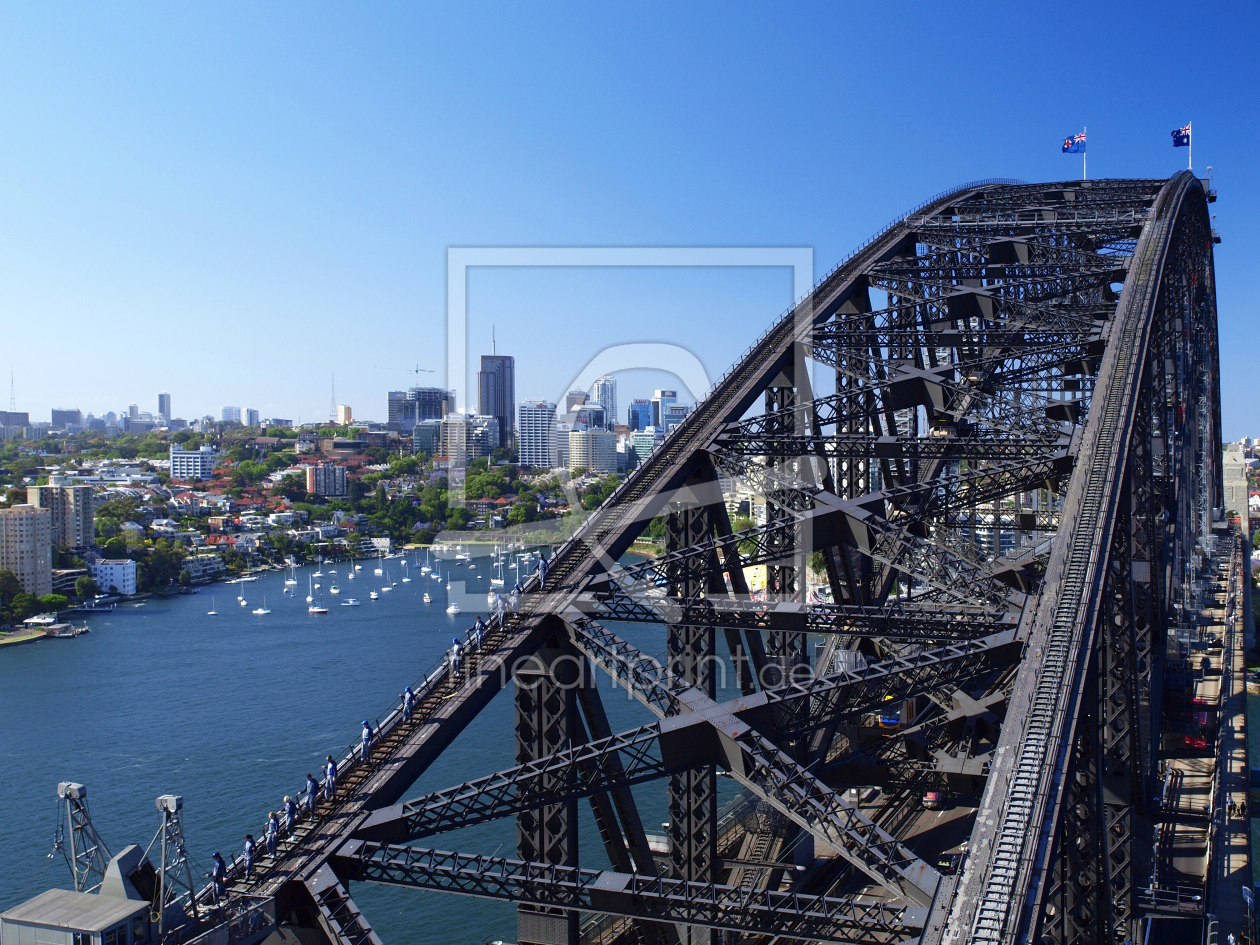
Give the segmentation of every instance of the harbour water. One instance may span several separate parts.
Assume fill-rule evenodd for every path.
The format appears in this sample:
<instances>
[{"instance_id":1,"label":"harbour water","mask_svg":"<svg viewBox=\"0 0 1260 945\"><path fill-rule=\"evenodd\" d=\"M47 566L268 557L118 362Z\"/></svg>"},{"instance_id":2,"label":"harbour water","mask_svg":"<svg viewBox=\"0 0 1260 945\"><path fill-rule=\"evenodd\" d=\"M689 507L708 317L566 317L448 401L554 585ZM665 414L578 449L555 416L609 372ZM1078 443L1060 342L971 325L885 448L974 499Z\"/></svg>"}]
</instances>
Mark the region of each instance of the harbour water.
<instances>
[{"instance_id":1,"label":"harbour water","mask_svg":"<svg viewBox=\"0 0 1260 945\"><path fill-rule=\"evenodd\" d=\"M194 862L206 872L213 852L236 854L246 832L260 834L267 811L279 808L284 794L297 795L307 771L317 774L325 753L337 755L358 738L361 720L384 714L407 684L416 682L485 607L492 561L480 556L475 571L443 561L440 582L388 558L379 577L368 560L350 581L347 563L323 566L324 577L313 580L314 567L299 569L293 595L284 594L286 573L268 572L252 583L204 587L196 594L132 605L87 620L93 632L72 640L48 640L0 651L0 912L48 888L69 886L69 872L60 854L51 859L57 783L66 779L86 784L93 820L113 853L132 842L147 846L159 826L153 799L167 792L184 796L184 828ZM350 892L385 942L450 945L516 938L515 908L506 904L356 883ZM514 764L512 697L506 689L416 783L412 796L477 777ZM514 856L516 824L509 819L434 838L438 848ZM601 675L599 684L614 731L649 721L649 713ZM667 815L663 784L651 784L635 791L648 832L658 832ZM581 862L595 868L607 865L588 806L581 805ZM660 627L618 625L617 631L648 653L663 658L664 636ZM309 616L305 596L317 579L328 615ZM444 610L453 599L463 612L451 617ZM265 598L270 615L252 614ZM339 606L353 596L360 607Z\"/></svg>"}]
</instances>

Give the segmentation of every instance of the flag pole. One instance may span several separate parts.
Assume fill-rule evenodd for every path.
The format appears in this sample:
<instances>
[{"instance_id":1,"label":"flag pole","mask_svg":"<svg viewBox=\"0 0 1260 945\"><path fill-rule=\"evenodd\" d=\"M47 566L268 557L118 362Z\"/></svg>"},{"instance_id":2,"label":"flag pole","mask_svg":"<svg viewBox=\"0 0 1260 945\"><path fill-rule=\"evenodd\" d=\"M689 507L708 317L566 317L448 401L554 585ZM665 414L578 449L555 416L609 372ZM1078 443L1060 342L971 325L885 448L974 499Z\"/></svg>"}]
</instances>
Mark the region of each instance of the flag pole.
<instances>
[{"instance_id":1,"label":"flag pole","mask_svg":"<svg viewBox=\"0 0 1260 945\"><path fill-rule=\"evenodd\" d=\"M1087 126L1083 126L1083 131L1086 135L1085 147L1082 151L1083 159L1083 181L1087 180Z\"/></svg>"},{"instance_id":2,"label":"flag pole","mask_svg":"<svg viewBox=\"0 0 1260 945\"><path fill-rule=\"evenodd\" d=\"M1188 169L1192 171L1192 121L1186 125L1190 133L1188 136L1189 140L1188 151Z\"/></svg>"}]
</instances>

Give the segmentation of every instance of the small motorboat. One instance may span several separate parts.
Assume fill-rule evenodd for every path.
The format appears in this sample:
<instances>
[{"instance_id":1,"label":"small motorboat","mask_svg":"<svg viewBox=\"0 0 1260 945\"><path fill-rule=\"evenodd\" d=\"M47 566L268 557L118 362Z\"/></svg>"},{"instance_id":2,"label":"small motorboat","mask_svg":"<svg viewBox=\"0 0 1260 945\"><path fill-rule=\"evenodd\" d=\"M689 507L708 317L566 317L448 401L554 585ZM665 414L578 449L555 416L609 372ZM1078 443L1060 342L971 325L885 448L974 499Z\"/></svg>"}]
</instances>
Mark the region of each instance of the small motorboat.
<instances>
[{"instance_id":1,"label":"small motorboat","mask_svg":"<svg viewBox=\"0 0 1260 945\"><path fill-rule=\"evenodd\" d=\"M458 614L462 611L457 603L451 603L446 609L446 613L454 615L454 614Z\"/></svg>"},{"instance_id":2,"label":"small motorboat","mask_svg":"<svg viewBox=\"0 0 1260 945\"><path fill-rule=\"evenodd\" d=\"M426 592L423 596L423 600L425 604L431 603L431 596Z\"/></svg>"},{"instance_id":3,"label":"small motorboat","mask_svg":"<svg viewBox=\"0 0 1260 945\"><path fill-rule=\"evenodd\" d=\"M248 602L246 600L242 599L239 602L240 606L244 607L247 606Z\"/></svg>"},{"instance_id":4,"label":"small motorboat","mask_svg":"<svg viewBox=\"0 0 1260 945\"><path fill-rule=\"evenodd\" d=\"M384 585L380 589L382 593L386 592L390 592L392 590L392 586L388 585Z\"/></svg>"},{"instance_id":5,"label":"small motorboat","mask_svg":"<svg viewBox=\"0 0 1260 945\"><path fill-rule=\"evenodd\" d=\"M362 570L362 565L358 564L355 564L354 569L356 571Z\"/></svg>"},{"instance_id":6,"label":"small motorboat","mask_svg":"<svg viewBox=\"0 0 1260 945\"><path fill-rule=\"evenodd\" d=\"M328 608L315 604L308 607L308 613L314 615L325 615L329 613Z\"/></svg>"},{"instance_id":7,"label":"small motorboat","mask_svg":"<svg viewBox=\"0 0 1260 945\"><path fill-rule=\"evenodd\" d=\"M369 595L371 600L376 600L380 597L376 591L371 591Z\"/></svg>"},{"instance_id":8,"label":"small motorboat","mask_svg":"<svg viewBox=\"0 0 1260 945\"><path fill-rule=\"evenodd\" d=\"M348 598L341 602L341 606L348 607L356 607L361 605L355 598Z\"/></svg>"},{"instance_id":9,"label":"small motorboat","mask_svg":"<svg viewBox=\"0 0 1260 945\"><path fill-rule=\"evenodd\" d=\"M336 595L340 595L340 588L336 585L332 585L329 590L331 594Z\"/></svg>"}]
</instances>

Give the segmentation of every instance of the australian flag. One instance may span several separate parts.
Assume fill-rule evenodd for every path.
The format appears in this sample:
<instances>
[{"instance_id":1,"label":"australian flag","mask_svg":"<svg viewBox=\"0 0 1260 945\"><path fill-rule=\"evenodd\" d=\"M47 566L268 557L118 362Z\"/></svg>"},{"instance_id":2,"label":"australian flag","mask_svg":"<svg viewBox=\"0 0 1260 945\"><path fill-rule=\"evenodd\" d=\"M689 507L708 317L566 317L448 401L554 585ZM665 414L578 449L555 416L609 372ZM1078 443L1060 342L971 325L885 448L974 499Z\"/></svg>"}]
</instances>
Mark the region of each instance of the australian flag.
<instances>
[{"instance_id":1,"label":"australian flag","mask_svg":"<svg viewBox=\"0 0 1260 945\"><path fill-rule=\"evenodd\" d=\"M1086 134L1084 132L1073 135L1067 136L1063 142L1062 149L1062 153L1082 153L1086 151Z\"/></svg>"},{"instance_id":2,"label":"australian flag","mask_svg":"<svg viewBox=\"0 0 1260 945\"><path fill-rule=\"evenodd\" d=\"M1171 132L1173 143L1173 147L1187 147L1191 146L1191 124L1187 125Z\"/></svg>"}]
</instances>

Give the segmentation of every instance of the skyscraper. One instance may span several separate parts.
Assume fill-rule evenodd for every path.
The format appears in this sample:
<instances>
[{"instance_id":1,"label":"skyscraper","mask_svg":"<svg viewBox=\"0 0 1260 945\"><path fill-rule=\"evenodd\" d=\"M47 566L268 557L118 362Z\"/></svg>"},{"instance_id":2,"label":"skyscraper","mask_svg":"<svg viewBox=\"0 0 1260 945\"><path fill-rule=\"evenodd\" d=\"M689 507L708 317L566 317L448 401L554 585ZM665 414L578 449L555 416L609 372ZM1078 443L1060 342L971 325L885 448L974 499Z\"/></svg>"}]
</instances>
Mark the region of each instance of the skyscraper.
<instances>
[{"instance_id":1,"label":"skyscraper","mask_svg":"<svg viewBox=\"0 0 1260 945\"><path fill-rule=\"evenodd\" d=\"M84 548L92 545L95 539L94 522L94 491L91 485L68 485L63 477L53 476L49 485L27 486L27 500L34 508L47 509L51 513L50 526L51 541L55 547Z\"/></svg>"},{"instance_id":2,"label":"skyscraper","mask_svg":"<svg viewBox=\"0 0 1260 945\"><path fill-rule=\"evenodd\" d=\"M259 426L260 414L258 410L253 408L244 408L242 419L245 427L255 427Z\"/></svg>"},{"instance_id":3,"label":"skyscraper","mask_svg":"<svg viewBox=\"0 0 1260 945\"><path fill-rule=\"evenodd\" d=\"M514 357L493 355L481 355L480 368L477 376L478 394L478 415L496 417L499 422L499 443L509 445L515 429L514 417L516 408L515 399Z\"/></svg>"},{"instance_id":4,"label":"skyscraper","mask_svg":"<svg viewBox=\"0 0 1260 945\"><path fill-rule=\"evenodd\" d=\"M605 422L610 430L615 421L617 408L616 385L616 379L609 375L603 375L595 380L593 387L593 400L603 405Z\"/></svg>"},{"instance_id":5,"label":"skyscraper","mask_svg":"<svg viewBox=\"0 0 1260 945\"><path fill-rule=\"evenodd\" d=\"M241 419L241 408L234 406L222 406L220 413L220 422L239 422Z\"/></svg>"},{"instance_id":6,"label":"skyscraper","mask_svg":"<svg viewBox=\"0 0 1260 945\"><path fill-rule=\"evenodd\" d=\"M658 389L651 400L652 416L652 425L659 429L663 428L669 406L676 402L677 394L675 390L662 390Z\"/></svg>"},{"instance_id":7,"label":"skyscraper","mask_svg":"<svg viewBox=\"0 0 1260 945\"><path fill-rule=\"evenodd\" d=\"M172 416L171 409L171 398L168 392L163 391L158 394L158 413L164 423L169 423Z\"/></svg>"},{"instance_id":8,"label":"skyscraper","mask_svg":"<svg viewBox=\"0 0 1260 945\"><path fill-rule=\"evenodd\" d=\"M522 465L537 468L549 468L553 465L555 457L555 432L556 404L539 401L526 401L519 406L519 423L517 430L519 437L519 458Z\"/></svg>"},{"instance_id":9,"label":"skyscraper","mask_svg":"<svg viewBox=\"0 0 1260 945\"><path fill-rule=\"evenodd\" d=\"M629 428L633 432L640 431L654 425L652 403L646 399L633 399L629 407L627 420Z\"/></svg>"},{"instance_id":10,"label":"skyscraper","mask_svg":"<svg viewBox=\"0 0 1260 945\"><path fill-rule=\"evenodd\" d=\"M39 597L52 592L52 532L52 511L27 504L19 504L0 510L0 569L10 570L18 579L26 593Z\"/></svg>"}]
</instances>

